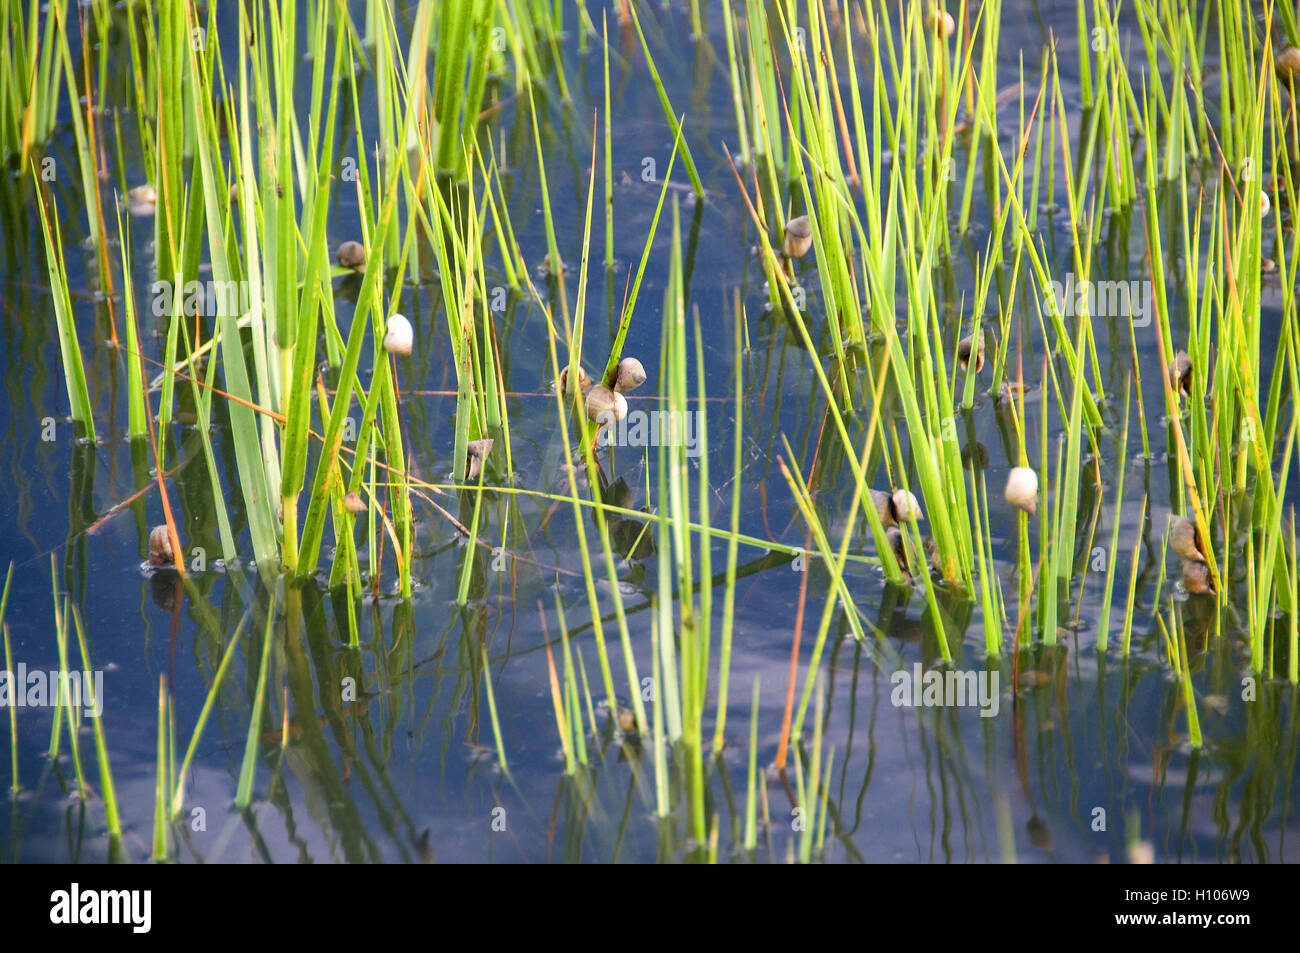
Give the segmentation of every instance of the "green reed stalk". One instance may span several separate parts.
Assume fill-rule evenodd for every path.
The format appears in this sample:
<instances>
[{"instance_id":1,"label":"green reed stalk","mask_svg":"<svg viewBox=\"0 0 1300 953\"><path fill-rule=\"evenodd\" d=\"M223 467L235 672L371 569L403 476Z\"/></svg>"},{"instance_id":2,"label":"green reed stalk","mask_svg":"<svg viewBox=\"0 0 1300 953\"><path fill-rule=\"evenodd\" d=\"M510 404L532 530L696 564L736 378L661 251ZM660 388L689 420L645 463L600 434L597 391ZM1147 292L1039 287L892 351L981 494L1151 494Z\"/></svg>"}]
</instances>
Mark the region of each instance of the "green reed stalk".
<instances>
[{"instance_id":1,"label":"green reed stalk","mask_svg":"<svg viewBox=\"0 0 1300 953\"><path fill-rule=\"evenodd\" d=\"M490 666L486 643L480 647L480 661L482 667L492 729L499 762L504 775L509 779L510 773L502 735L492 682Z\"/></svg>"},{"instance_id":2,"label":"green reed stalk","mask_svg":"<svg viewBox=\"0 0 1300 953\"><path fill-rule=\"evenodd\" d=\"M564 757L566 775L573 775L576 770L576 761L573 748L573 739L569 730L566 709L565 693L561 688L556 671L549 637L545 637L544 644L547 660L552 706Z\"/></svg>"},{"instance_id":3,"label":"green reed stalk","mask_svg":"<svg viewBox=\"0 0 1300 953\"><path fill-rule=\"evenodd\" d=\"M167 774L167 738L168 698L166 688L166 676L159 675L156 741L154 831L152 851L152 859L156 862L163 862L168 854L168 841L167 818L165 803L165 793L169 785Z\"/></svg>"},{"instance_id":4,"label":"green reed stalk","mask_svg":"<svg viewBox=\"0 0 1300 953\"><path fill-rule=\"evenodd\" d=\"M48 216L44 197L37 200L47 268L59 337L60 352L72 419L90 443L96 442L96 431L69 292L69 286L63 256L63 241L56 207L51 196L49 203L53 208L54 216ZM34 181L40 179L33 164Z\"/></svg>"},{"instance_id":5,"label":"green reed stalk","mask_svg":"<svg viewBox=\"0 0 1300 953\"><path fill-rule=\"evenodd\" d=\"M673 131L675 140L681 144L683 163L697 200L703 201L706 195L688 145L685 140L678 114L673 109L646 42L635 4L629 6L647 66L659 97L664 113Z\"/></svg>"},{"instance_id":6,"label":"green reed stalk","mask_svg":"<svg viewBox=\"0 0 1300 953\"><path fill-rule=\"evenodd\" d=\"M199 742L217 698L220 689L234 656L251 610L246 610L230 637L229 642L212 680L178 771L174 777L174 786L167 815L174 820L179 818L184 806L186 779Z\"/></svg>"},{"instance_id":7,"label":"green reed stalk","mask_svg":"<svg viewBox=\"0 0 1300 953\"><path fill-rule=\"evenodd\" d=\"M758 717L759 714L760 684L759 677L755 675L751 696L749 743L747 770L747 789L743 846L746 851L752 853L757 848L757 801L755 794L757 783Z\"/></svg>"},{"instance_id":8,"label":"green reed stalk","mask_svg":"<svg viewBox=\"0 0 1300 953\"><path fill-rule=\"evenodd\" d=\"M613 218L612 120L610 101L609 48L606 13L602 10L602 47L604 120L602 129L604 145L604 192L605 214L605 269L612 269L614 265Z\"/></svg>"},{"instance_id":9,"label":"green reed stalk","mask_svg":"<svg viewBox=\"0 0 1300 953\"><path fill-rule=\"evenodd\" d=\"M1126 659L1130 654L1131 640L1140 563L1140 556L1144 536L1147 512L1147 497L1143 495L1135 540L1131 554L1131 564L1122 637L1122 654Z\"/></svg>"},{"instance_id":10,"label":"green reed stalk","mask_svg":"<svg viewBox=\"0 0 1300 953\"><path fill-rule=\"evenodd\" d=\"M1115 502L1111 539L1107 554L1107 563L1101 608L1099 612L1096 648L1099 653L1107 652L1110 626L1110 616L1119 551L1118 546L1124 495L1124 483L1127 466L1127 452L1131 388L1126 385L1119 454L1116 459L1116 479Z\"/></svg>"},{"instance_id":11,"label":"green reed stalk","mask_svg":"<svg viewBox=\"0 0 1300 953\"><path fill-rule=\"evenodd\" d=\"M103 726L102 707L104 699L95 697L94 678L83 679L82 690L90 709L100 712L99 716L92 718L99 777L100 795L103 801L107 831L114 853L121 838L122 830L115 788L109 762L107 742ZM74 603L71 612L79 646L83 673L91 673L94 669L87 646L80 613ZM66 664L61 672L66 672Z\"/></svg>"},{"instance_id":12,"label":"green reed stalk","mask_svg":"<svg viewBox=\"0 0 1300 953\"><path fill-rule=\"evenodd\" d=\"M673 169L681 140L677 139L674 144L660 190L659 197L637 270L621 313L619 326L601 380L607 387L612 387L617 377L617 368L638 297L641 285L651 253L665 199L668 193Z\"/></svg>"},{"instance_id":13,"label":"green reed stalk","mask_svg":"<svg viewBox=\"0 0 1300 953\"><path fill-rule=\"evenodd\" d=\"M715 728L711 749L715 755L722 751L725 741L725 729L727 714L735 604L736 575L741 498L745 391L744 387L743 352L741 340L742 315L738 307L735 314L733 345L733 394L734 412L733 469L732 492L720 646ZM702 551L706 551L711 544L708 534L701 537ZM703 494L701 500L701 509L707 496ZM700 358L697 366L704 367Z\"/></svg>"},{"instance_id":14,"label":"green reed stalk","mask_svg":"<svg viewBox=\"0 0 1300 953\"><path fill-rule=\"evenodd\" d=\"M235 804L237 810L245 811L251 802L255 778L262 719L266 698L266 689L270 664L271 646L275 635L274 628L276 600L274 594L267 607L263 644L256 685L254 692L253 704L236 791ZM232 644L238 641L237 633L232 638Z\"/></svg>"},{"instance_id":15,"label":"green reed stalk","mask_svg":"<svg viewBox=\"0 0 1300 953\"><path fill-rule=\"evenodd\" d=\"M565 465L564 470L570 495L556 499L570 504L576 528L588 604L594 607L598 604L585 523L580 510L584 502L579 496L574 467ZM639 728L643 729L647 723L636 677L636 670L618 585L610 587L617 614L631 696ZM617 703L600 614L593 610L591 621L608 706L611 711L617 712ZM565 396L557 386L555 394L557 416L564 445L564 461L574 460L574 451L565 421ZM549 310L529 280L530 288L546 314L550 332L547 338L551 368L558 379L559 372L556 337ZM597 528L612 577L613 560L604 523L604 505L593 501L592 505L597 515ZM587 437L585 412L581 412L580 434L589 474L594 470L591 445ZM598 480L589 480L593 489L600 484ZM516 488L499 488L503 493Z\"/></svg>"},{"instance_id":16,"label":"green reed stalk","mask_svg":"<svg viewBox=\"0 0 1300 953\"><path fill-rule=\"evenodd\" d=\"M231 434L255 559L263 571L268 571L279 559L278 520L268 482L267 467L259 437L257 416L252 409L256 402L250 386L241 336L236 319L218 314L214 335L221 343L221 361L227 391L234 399L228 400ZM219 197L216 158L220 139L212 112L211 99L200 94L196 83L191 83L188 98L192 119L196 127L195 146L201 176L213 281L225 282L236 280L227 258L227 249L219 237L224 233L222 217L226 196ZM198 66L191 50L191 70L197 74Z\"/></svg>"}]
</instances>

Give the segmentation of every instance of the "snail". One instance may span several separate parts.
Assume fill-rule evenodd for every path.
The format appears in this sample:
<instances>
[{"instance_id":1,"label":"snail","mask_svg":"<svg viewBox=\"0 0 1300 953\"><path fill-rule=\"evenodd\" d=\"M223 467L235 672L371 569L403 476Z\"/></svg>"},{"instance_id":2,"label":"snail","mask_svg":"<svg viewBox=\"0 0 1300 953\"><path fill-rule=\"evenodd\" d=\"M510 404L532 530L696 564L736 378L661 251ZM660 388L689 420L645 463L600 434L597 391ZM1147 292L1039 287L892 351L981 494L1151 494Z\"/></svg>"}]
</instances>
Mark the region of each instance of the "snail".
<instances>
[{"instance_id":1,"label":"snail","mask_svg":"<svg viewBox=\"0 0 1300 953\"><path fill-rule=\"evenodd\" d=\"M1018 466L1010 470L1004 494L1006 500L1031 516L1035 514L1038 494L1038 478L1036 473L1032 468Z\"/></svg>"},{"instance_id":2,"label":"snail","mask_svg":"<svg viewBox=\"0 0 1300 953\"><path fill-rule=\"evenodd\" d=\"M1271 200L1266 190L1260 190L1260 210L1261 218L1266 218L1269 214L1271 210Z\"/></svg>"},{"instance_id":3,"label":"snail","mask_svg":"<svg viewBox=\"0 0 1300 953\"><path fill-rule=\"evenodd\" d=\"M1169 547L1185 561L1205 563L1205 556L1196 525L1192 520L1182 516L1175 516L1171 518L1169 533Z\"/></svg>"},{"instance_id":4,"label":"snail","mask_svg":"<svg viewBox=\"0 0 1300 953\"><path fill-rule=\"evenodd\" d=\"M466 479L470 481L477 480L482 471L485 462L494 442L492 437L471 441L467 445L467 456Z\"/></svg>"},{"instance_id":5,"label":"snail","mask_svg":"<svg viewBox=\"0 0 1300 953\"><path fill-rule=\"evenodd\" d=\"M413 328L409 321L399 313L395 313L388 319L386 332L383 341L383 347L388 353L397 355L408 356L412 353L413 341Z\"/></svg>"},{"instance_id":6,"label":"snail","mask_svg":"<svg viewBox=\"0 0 1300 953\"><path fill-rule=\"evenodd\" d=\"M360 242L349 240L339 245L336 254L339 265L354 270L360 270L366 265L366 249Z\"/></svg>"},{"instance_id":7,"label":"snail","mask_svg":"<svg viewBox=\"0 0 1300 953\"><path fill-rule=\"evenodd\" d=\"M549 252L544 258L538 270L542 276L549 279L555 277L557 273L557 269L552 266L552 260ZM562 257L560 257L560 266L558 271L561 276L569 270L568 265L564 263Z\"/></svg>"},{"instance_id":8,"label":"snail","mask_svg":"<svg viewBox=\"0 0 1300 953\"><path fill-rule=\"evenodd\" d=\"M634 390L646 381L646 373L640 361L632 357L623 357L617 365L617 375L614 390L621 394Z\"/></svg>"},{"instance_id":9,"label":"snail","mask_svg":"<svg viewBox=\"0 0 1300 953\"><path fill-rule=\"evenodd\" d=\"M975 370L977 374L981 371L984 363L984 345L982 337L977 343L973 336L967 336L958 342L957 355L963 372L967 372L972 352L973 350L975 354Z\"/></svg>"},{"instance_id":10,"label":"snail","mask_svg":"<svg viewBox=\"0 0 1300 953\"><path fill-rule=\"evenodd\" d=\"M343 505L346 511L353 514L360 514L366 512L367 507L360 494L355 491L351 491L346 493L343 499Z\"/></svg>"},{"instance_id":11,"label":"snail","mask_svg":"<svg viewBox=\"0 0 1300 953\"><path fill-rule=\"evenodd\" d=\"M1055 848L1051 832L1045 821L1034 814L1027 823L1027 830L1032 844L1039 849L1050 852Z\"/></svg>"},{"instance_id":12,"label":"snail","mask_svg":"<svg viewBox=\"0 0 1300 953\"><path fill-rule=\"evenodd\" d=\"M899 522L924 520L917 498L907 490L899 489L889 492L872 489L870 492L881 521L887 527L896 526Z\"/></svg>"},{"instance_id":13,"label":"snail","mask_svg":"<svg viewBox=\"0 0 1300 953\"><path fill-rule=\"evenodd\" d=\"M1186 352L1179 350L1174 356L1168 367L1168 377L1171 388L1177 393L1187 396L1191 396L1193 364L1189 356Z\"/></svg>"},{"instance_id":14,"label":"snail","mask_svg":"<svg viewBox=\"0 0 1300 953\"><path fill-rule=\"evenodd\" d=\"M886 529L886 537L900 567L906 572L910 573L910 568L902 532L895 526L891 526Z\"/></svg>"},{"instance_id":15,"label":"snail","mask_svg":"<svg viewBox=\"0 0 1300 953\"><path fill-rule=\"evenodd\" d=\"M577 378L579 390L585 392L591 387L591 379L585 370L579 365ZM565 393L567 389L568 369L567 365L561 368L558 379L558 389L561 394Z\"/></svg>"},{"instance_id":16,"label":"snail","mask_svg":"<svg viewBox=\"0 0 1300 953\"><path fill-rule=\"evenodd\" d=\"M1192 594L1210 594L1214 593L1208 566L1202 562L1193 562L1189 561L1182 564L1182 582L1185 589Z\"/></svg>"},{"instance_id":17,"label":"snail","mask_svg":"<svg viewBox=\"0 0 1300 953\"><path fill-rule=\"evenodd\" d=\"M800 216L788 221L786 225L783 246L783 251L786 258L791 259L805 256L812 246L812 232L808 216Z\"/></svg>"},{"instance_id":18,"label":"snail","mask_svg":"<svg viewBox=\"0 0 1300 953\"><path fill-rule=\"evenodd\" d=\"M951 14L935 7L929 14L928 21L930 28L940 34L941 38L948 39L955 31L955 22Z\"/></svg>"},{"instance_id":19,"label":"snail","mask_svg":"<svg viewBox=\"0 0 1300 953\"><path fill-rule=\"evenodd\" d=\"M636 721L635 716L632 710L625 707L619 707L617 714L617 720L619 728L624 734L633 734L636 730Z\"/></svg>"},{"instance_id":20,"label":"snail","mask_svg":"<svg viewBox=\"0 0 1300 953\"><path fill-rule=\"evenodd\" d=\"M588 391L585 404L587 414L590 419L600 424L606 424L625 419L628 411L628 405L622 394L611 390L603 385L597 384Z\"/></svg>"},{"instance_id":21,"label":"snail","mask_svg":"<svg viewBox=\"0 0 1300 953\"><path fill-rule=\"evenodd\" d=\"M1288 79L1300 72L1300 49L1293 47L1288 47L1275 57L1275 69L1282 77Z\"/></svg>"},{"instance_id":22,"label":"snail","mask_svg":"<svg viewBox=\"0 0 1300 953\"><path fill-rule=\"evenodd\" d=\"M936 542L932 537L925 540L925 550L930 565L934 572L941 576L944 575L944 562Z\"/></svg>"},{"instance_id":23,"label":"snail","mask_svg":"<svg viewBox=\"0 0 1300 953\"><path fill-rule=\"evenodd\" d=\"M155 187L147 183L128 190L127 195L127 209L130 214L137 217L144 217L156 214L157 194Z\"/></svg>"},{"instance_id":24,"label":"snail","mask_svg":"<svg viewBox=\"0 0 1300 953\"><path fill-rule=\"evenodd\" d=\"M154 527L149 534L148 543L149 564L157 567L174 566L174 554L170 534L167 525L163 524Z\"/></svg>"}]
</instances>

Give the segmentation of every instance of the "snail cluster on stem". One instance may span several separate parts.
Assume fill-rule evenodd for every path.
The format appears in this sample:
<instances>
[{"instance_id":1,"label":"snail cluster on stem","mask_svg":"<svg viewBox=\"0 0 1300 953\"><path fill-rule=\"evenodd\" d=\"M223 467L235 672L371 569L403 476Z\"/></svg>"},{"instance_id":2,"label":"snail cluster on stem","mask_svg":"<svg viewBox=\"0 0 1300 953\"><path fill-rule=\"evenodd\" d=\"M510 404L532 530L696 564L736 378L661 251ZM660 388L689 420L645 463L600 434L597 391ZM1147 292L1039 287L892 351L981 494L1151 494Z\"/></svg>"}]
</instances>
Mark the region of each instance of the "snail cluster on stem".
<instances>
[{"instance_id":1,"label":"snail cluster on stem","mask_svg":"<svg viewBox=\"0 0 1300 953\"><path fill-rule=\"evenodd\" d=\"M903 522L912 522L924 519L917 498L909 491L902 489L896 489L890 492L872 489L870 493L881 522L886 527L894 527Z\"/></svg>"}]
</instances>

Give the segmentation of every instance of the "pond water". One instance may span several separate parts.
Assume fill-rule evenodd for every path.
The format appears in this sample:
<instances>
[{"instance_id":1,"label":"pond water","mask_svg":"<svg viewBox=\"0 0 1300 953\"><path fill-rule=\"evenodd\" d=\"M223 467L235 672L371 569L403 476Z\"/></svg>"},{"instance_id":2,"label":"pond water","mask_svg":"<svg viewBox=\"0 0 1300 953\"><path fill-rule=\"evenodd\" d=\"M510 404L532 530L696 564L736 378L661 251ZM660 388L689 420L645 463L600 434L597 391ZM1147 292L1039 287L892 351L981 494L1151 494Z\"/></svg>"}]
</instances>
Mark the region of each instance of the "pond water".
<instances>
[{"instance_id":1,"label":"pond water","mask_svg":"<svg viewBox=\"0 0 1300 953\"><path fill-rule=\"evenodd\" d=\"M389 563L372 598L327 589L326 572L301 584L217 563L220 543L200 433L182 421L166 434L168 492L188 559L205 563L182 579L146 568L149 529L165 521L148 442L127 440L125 359L108 341L103 284L88 237L75 131L66 102L48 145L73 305L99 437L93 446L76 439L62 374L57 327L31 177L11 168L2 185L0 300L5 330L0 401L8 491L0 501L0 567L15 564L5 617L13 665L31 674L59 669L55 612L75 605L101 686L102 727L124 836L109 839L92 719L81 719L79 752L89 791L83 800L66 732L50 758L53 709L31 703L14 708L18 791L0 813L0 857L16 862L148 860L155 835L160 678L171 700L181 759L231 638L240 638L195 752L168 852L175 862L635 862L697 859L680 801L658 816L651 740L623 737L604 705L578 533L570 506L546 495L485 493L468 603L456 605L468 540L444 514L417 498L413 597L403 601ZM1282 678L1251 678L1249 648L1229 615L1216 627L1214 603L1156 583L1172 488L1155 333L1136 335L1152 452L1143 457L1134 431L1120 454L1121 399L1102 403L1100 486L1089 469L1079 481L1076 573L1055 646L1025 634L1026 651L988 658L980 603L945 585L930 608L920 587L889 586L877 565L851 561L845 575L872 637L859 643L838 615L819 665L822 761L832 752L821 859L834 862L1272 862L1300 860L1300 822L1292 805L1300 731L1295 687ZM854 485L813 368L835 358L812 254L794 263L818 353L810 354L784 315L769 310L757 234L726 153L737 145L720 7L704 5L711 45L692 40L688 4L638 5L665 89L685 128L708 199L694 202L678 165L624 347L650 375L629 401L633 410L657 407L672 200L679 201L687 314L700 320L705 400L712 524L726 526L734 483L741 485L740 532L784 548L739 547L725 749L705 761L720 860L784 862L798 851L804 778L767 770L779 752L794 632L801 624L795 699L807 678L818 620L833 585L821 561L801 562L784 549L805 546L805 524L777 461L786 438L805 477L818 462L816 509L838 543ZM593 216L584 349L593 372L609 352L628 280L649 233L674 140L633 30L621 30L610 5L615 265L604 269L602 213ZM567 486L543 309L521 289L505 289L496 320L514 473L494 462L485 481L563 495ZM572 9L558 44L571 103L543 83L536 99L550 199L570 304L577 294L593 136L604 93L600 42L580 43ZM427 256L396 294L416 333L413 354L396 360L410 472L436 484L451 480L457 383L437 275ZM990 544L1015 623L1016 510L997 492L1015 461L1015 430L984 372L972 409L954 413L963 453L980 461L988 488ZM503 105L483 122L503 167L504 205L530 269L547 254L543 204L526 102L504 84L488 89ZM1001 10L998 87L1039 74L1047 37L1057 35L1066 109L1079 111L1075 4L1004 2ZM931 268L948 347L971 308L993 214L977 186L969 230L950 225L951 253ZM548 653L563 667L556 601L595 704L585 767L567 775L551 693ZM650 673L659 564L622 526L617 575L639 673ZM1131 655L1116 650L1124 593L1111 604L1111 651L1094 649L1107 577L1092 548L1109 544L1118 468L1126 468L1116 580L1138 576ZM984 705L897 704L898 685L939 662L935 609L959 670L982 674ZM1122 278L1146 273L1142 211L1115 211L1096 254L1099 274ZM145 292L154 278L152 218L127 217L146 356L161 361L167 322L148 313ZM655 507L656 450L603 450L605 471L630 510ZM1172 598L1183 618L1203 745L1189 743L1183 684L1170 668L1156 610L1169 619ZM224 494L245 561L252 556L226 413L218 408L211 431ZM1097 322L1101 393L1123 394L1132 371L1127 326L1113 320ZM249 808L234 806L271 612L270 674ZM1038 229L1053 274L1071 270L1073 244L1061 179ZM1053 397L1041 417L1038 355L1024 362L1029 447L1045 427L1052 454L1066 429ZM758 848L742 850L752 697L757 697ZM124 156L138 163L130 77L114 77L104 118L120 115ZM357 195L344 187L330 200L330 243L360 236ZM745 309L747 344L740 355L741 469L731 466L737 416L733 337L738 299ZM1265 284L1261 312L1265 354L1278 348L1282 291ZM597 558L596 611L615 646L612 589ZM360 279L335 278L335 304L345 337ZM1044 340L1022 290L1011 307L1040 356ZM374 114L345 109L343 155ZM127 63L124 12L115 10L110 61ZM886 396L881 411L897 420L904 459L912 459L902 407ZM9 709L0 709L4 780L11 781ZM484 679L489 679L509 771L501 767ZM856 440L871 419L871 401L861 401L848 419ZM114 145L108 181L144 182L138 165L118 170ZM487 282L507 287L496 245L489 243ZM474 496L436 498L465 522ZM711 678L703 737L712 737L718 686ZM957 143L956 182L964 182L971 143ZM853 554L876 552L862 516ZM628 693L621 654L611 649L615 687ZM1173 298L1172 328L1185 339L1184 301ZM305 113L312 63L302 61L299 109ZM1014 153L1015 123L999 126L1003 155ZM725 539L712 547L715 582L727 560ZM294 603L302 627L287 632L285 603ZM222 36L238 34L233 12L222 10ZM720 583L712 605L716 634L724 614ZM410 36L411 10L398 10L398 35ZM1286 647L1279 642L1273 671L1286 672ZM357 92L367 104L375 92L363 74ZM74 627L68 665L81 669Z\"/></svg>"}]
</instances>

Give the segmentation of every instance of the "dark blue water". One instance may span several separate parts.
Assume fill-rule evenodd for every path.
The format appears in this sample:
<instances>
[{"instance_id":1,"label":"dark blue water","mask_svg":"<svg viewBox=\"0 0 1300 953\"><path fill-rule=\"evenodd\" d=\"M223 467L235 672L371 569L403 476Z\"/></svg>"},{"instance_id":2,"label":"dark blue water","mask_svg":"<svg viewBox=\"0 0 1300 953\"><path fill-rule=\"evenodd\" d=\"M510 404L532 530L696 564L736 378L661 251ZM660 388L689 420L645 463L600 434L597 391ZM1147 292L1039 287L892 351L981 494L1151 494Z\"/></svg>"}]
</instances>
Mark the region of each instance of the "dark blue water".
<instances>
[{"instance_id":1,"label":"dark blue water","mask_svg":"<svg viewBox=\"0 0 1300 953\"><path fill-rule=\"evenodd\" d=\"M617 688L627 692L607 580L589 605L570 506L528 493L486 495L480 536L515 556L501 573L432 507L417 501L416 590L409 603L398 598L390 559L372 596L352 603L358 645L351 643L347 594L215 565L220 546L199 434L181 423L166 434L167 485L190 559L199 548L208 564L183 582L144 571L149 529L164 520L149 450L126 440L126 359L109 344L108 317L87 224L68 109L46 149L61 171L51 188L58 205L72 295L100 441L78 442L70 421L32 183L15 172L2 180L0 299L5 329L0 400L8 490L0 499L0 564L15 563L6 619L15 667L57 669L55 605L79 612L94 669L103 672L102 722L125 836L111 846L89 719L78 733L88 793L80 797L67 734L50 760L51 708L16 707L18 794L0 814L0 856L16 861L147 859L153 840L160 679L175 709L177 759L183 755L227 645L241 635L186 780L183 813L169 828L169 857L180 862L642 861L691 857L683 805L657 817L651 744L620 739L603 709L587 741L591 766L567 777L549 690L546 644L559 654L557 598L597 702L602 698L590 618L603 616ZM1109 542L1117 466L1127 466L1117 579L1128 580L1132 541L1144 532L1132 658L1094 652L1104 573L1076 577L1062 644L988 662L979 607L941 588L938 603L958 668L998 673L998 712L892 705L890 674L940 657L923 594L887 586L877 568L850 563L850 590L879 635L859 645L837 614L824 657L825 754L833 753L824 860L969 862L1298 860L1292 795L1300 728L1294 687L1261 679L1254 702L1241 698L1250 656L1237 630L1214 631L1199 600L1184 601L1204 747L1190 747L1181 689L1164 656L1152 601L1171 484L1162 427L1152 427L1153 458L1118 457L1119 403L1104 405L1103 487L1085 477L1078 502L1082 530L1100 504L1096 546ZM641 8L654 57L687 132L709 200L680 202L688 315L699 309L706 379L715 526L728 519L732 481L742 485L741 532L787 546L804 545L804 526L775 460L786 436L805 475L819 455L818 513L838 529L853 487L837 441L823 434L824 401L811 362L833 354L812 256L797 263L818 355L806 351L784 316L765 311L764 272L751 250L758 240L723 147L737 149L719 10L709 10L713 48L692 40L685 10ZM787 555L741 546L725 750L708 764L721 860L750 858L742 849L751 688L759 681L758 765L770 765L778 748L801 577ZM594 215L587 323L588 368L602 365L660 193L640 172L665 173L673 140L635 39L611 22L615 264L603 269L603 219ZM496 319L510 414L514 473L489 475L525 490L566 493L542 310L514 289ZM563 57L571 104L549 82L537 99L550 194L571 303L576 297L594 113L603 100L599 43L580 53L571 10ZM397 363L412 472L442 483L451 471L456 381L436 277L426 266L396 293L417 331L414 355ZM506 206L530 268L547 253L528 112L505 86L486 130L504 160ZM1015 512L1000 499L1014 432L990 396L956 420L966 454L986 460L995 554L1011 602ZM1062 37L1061 64L1076 61L1072 4L1005 4L998 84L1036 75L1049 27ZM631 401L648 409L657 390L669 227L666 209L624 351L643 360L651 380ZM977 186L973 223L932 276L953 341L974 296L974 258L984 256L990 213ZM797 780L767 773L755 860L784 861L799 842ZM649 673L654 555L638 551L617 566L640 674ZM269 690L250 808L234 807L270 606L274 603ZM1105 245L1096 249L1097 277L1135 275L1146 251L1139 210L1116 213ZM103 129L121 121L126 167L110 155L110 182L141 183L130 82L115 76ZM655 507L656 456L622 448L605 461L608 475L625 480L629 508ZM1122 395L1129 374L1128 327L1097 321L1104 390ZM242 554L251 557L227 425L219 410L211 433ZM742 470L732 472L735 294L744 306ZM801 689L830 578L815 562L808 579L797 687ZM1071 236L1062 213L1039 221L1053 273L1071 269ZM138 290L152 281L151 220L127 218ZM361 237L355 193L339 188L330 215L331 242ZM1039 419L1035 362L1026 362L1030 448L1045 426L1053 453L1062 422ZM490 677L510 772L500 770L484 681ZM1265 343L1275 346L1282 302L1275 288L1262 308ZM346 334L356 282L335 280L339 324ZM1012 317L1042 346L1022 284ZM464 559L477 560L468 606L455 606ZM145 355L160 359L163 325L145 319ZM1163 408L1159 372L1143 375L1146 407ZM4 777L10 783L9 709L3 710ZM1137 340L1144 361L1157 361L1151 328ZM850 421L857 440L871 415L864 403ZM488 260L488 281L507 284L497 256ZM864 522L855 554L874 552ZM1112 608L1112 641L1124 608L1120 593ZM1008 155L1014 123L1004 119L1002 149ZM725 544L714 546L714 572L725 566ZM958 144L959 182L971 147ZM342 123L374 124L366 109ZM1079 104L1067 72L1066 101Z\"/></svg>"}]
</instances>

